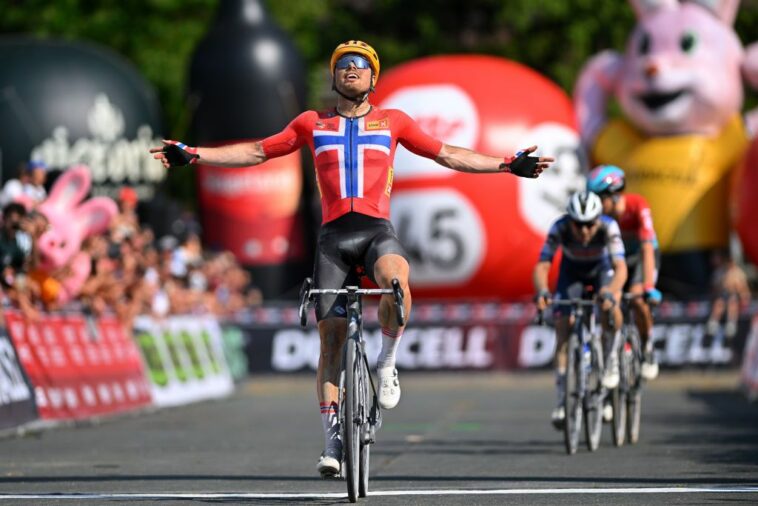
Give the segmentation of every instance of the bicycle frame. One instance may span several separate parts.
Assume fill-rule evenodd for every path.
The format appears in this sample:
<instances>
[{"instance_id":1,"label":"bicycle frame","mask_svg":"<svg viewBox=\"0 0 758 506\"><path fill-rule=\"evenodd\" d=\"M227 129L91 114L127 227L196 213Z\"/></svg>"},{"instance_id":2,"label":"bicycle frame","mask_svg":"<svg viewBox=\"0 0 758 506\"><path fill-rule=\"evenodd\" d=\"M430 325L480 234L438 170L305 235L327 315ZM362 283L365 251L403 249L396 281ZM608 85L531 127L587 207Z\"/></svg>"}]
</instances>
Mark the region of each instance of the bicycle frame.
<instances>
[{"instance_id":1,"label":"bicycle frame","mask_svg":"<svg viewBox=\"0 0 758 506\"><path fill-rule=\"evenodd\" d=\"M339 419L343 450L343 463L339 474L347 480L348 497L351 502L367 495L370 447L376 440L376 430L381 427L381 413L375 384L371 375L362 332L362 295L394 295L398 324L402 326L405 322L403 299L403 291L397 279L392 279L392 289L362 289L356 286L349 286L339 289L311 289L312 279L306 278L300 293L299 314L303 328L307 325L307 308L313 301L315 295L323 294L346 295L347 333L343 347L339 383Z\"/></svg>"}]
</instances>

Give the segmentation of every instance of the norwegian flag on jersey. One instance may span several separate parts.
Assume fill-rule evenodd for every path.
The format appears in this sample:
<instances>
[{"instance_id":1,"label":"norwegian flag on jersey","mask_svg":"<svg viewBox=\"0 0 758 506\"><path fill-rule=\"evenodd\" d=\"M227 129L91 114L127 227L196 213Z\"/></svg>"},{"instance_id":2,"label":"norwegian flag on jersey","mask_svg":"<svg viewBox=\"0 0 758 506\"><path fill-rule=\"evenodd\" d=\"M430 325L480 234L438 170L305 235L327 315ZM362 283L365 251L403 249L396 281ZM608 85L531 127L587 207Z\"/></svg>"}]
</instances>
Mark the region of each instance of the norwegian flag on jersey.
<instances>
[{"instance_id":1,"label":"norwegian flag on jersey","mask_svg":"<svg viewBox=\"0 0 758 506\"><path fill-rule=\"evenodd\" d=\"M336 158L339 167L340 189L340 198L364 198L364 171L366 170L365 155L366 150L377 150L389 156L391 149L391 133L389 129L383 130L365 130L365 118L351 119L339 117L339 125L337 130L314 130L314 157L326 156Z\"/></svg>"}]
</instances>

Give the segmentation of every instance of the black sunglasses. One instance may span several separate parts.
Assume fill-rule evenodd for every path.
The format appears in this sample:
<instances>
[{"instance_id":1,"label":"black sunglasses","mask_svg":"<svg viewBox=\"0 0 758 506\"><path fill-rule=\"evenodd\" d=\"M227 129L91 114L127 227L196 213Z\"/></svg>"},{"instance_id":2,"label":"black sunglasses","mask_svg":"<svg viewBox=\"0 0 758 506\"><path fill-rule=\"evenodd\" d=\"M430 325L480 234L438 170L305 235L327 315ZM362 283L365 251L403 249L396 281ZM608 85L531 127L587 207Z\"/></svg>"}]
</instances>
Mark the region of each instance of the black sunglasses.
<instances>
[{"instance_id":1,"label":"black sunglasses","mask_svg":"<svg viewBox=\"0 0 758 506\"><path fill-rule=\"evenodd\" d=\"M593 227L597 222L597 220L595 220L584 222L580 221L572 220L572 222L577 228L582 229L586 228L588 229Z\"/></svg>"}]
</instances>

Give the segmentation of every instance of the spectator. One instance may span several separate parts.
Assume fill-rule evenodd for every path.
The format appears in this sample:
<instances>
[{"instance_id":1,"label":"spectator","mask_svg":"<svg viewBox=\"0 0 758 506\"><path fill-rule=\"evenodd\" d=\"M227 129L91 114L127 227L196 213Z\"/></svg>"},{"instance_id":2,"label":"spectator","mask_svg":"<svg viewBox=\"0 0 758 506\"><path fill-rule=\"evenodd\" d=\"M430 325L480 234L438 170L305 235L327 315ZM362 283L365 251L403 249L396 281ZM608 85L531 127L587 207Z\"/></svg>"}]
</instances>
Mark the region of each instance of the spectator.
<instances>
[{"instance_id":1,"label":"spectator","mask_svg":"<svg viewBox=\"0 0 758 506\"><path fill-rule=\"evenodd\" d=\"M707 334L713 336L717 335L721 319L726 315L724 326L724 336L728 341L736 335L740 309L750 303L751 295L746 275L742 268L732 259L724 255L714 255L715 270L712 283L714 295L711 311L706 327Z\"/></svg>"},{"instance_id":2,"label":"spectator","mask_svg":"<svg viewBox=\"0 0 758 506\"><path fill-rule=\"evenodd\" d=\"M136 235L139 229L139 221L136 212L138 201L138 196L135 190L130 187L122 187L119 192L117 199L119 213L111 222L111 232L117 242L120 242L122 238Z\"/></svg>"},{"instance_id":3,"label":"spectator","mask_svg":"<svg viewBox=\"0 0 758 506\"><path fill-rule=\"evenodd\" d=\"M0 207L4 207L12 202L15 202L17 198L24 194L24 187L30 182L30 173L27 164L24 164L19 166L17 178L9 179L5 184L0 194Z\"/></svg>"},{"instance_id":4,"label":"spectator","mask_svg":"<svg viewBox=\"0 0 758 506\"><path fill-rule=\"evenodd\" d=\"M0 266L1 272L0 283L11 302L19 306L27 318L36 319L37 313L33 306L27 277L26 273L32 253L32 237L23 230L24 219L26 214L26 208L19 203L11 202L2 208L3 220L0 230Z\"/></svg>"},{"instance_id":5,"label":"spectator","mask_svg":"<svg viewBox=\"0 0 758 506\"><path fill-rule=\"evenodd\" d=\"M47 198L47 192L44 186L47 178L47 172L48 168L45 162L41 160L33 160L28 164L29 175L29 179L28 183L24 185L24 194L29 197L35 206L43 201Z\"/></svg>"}]
</instances>

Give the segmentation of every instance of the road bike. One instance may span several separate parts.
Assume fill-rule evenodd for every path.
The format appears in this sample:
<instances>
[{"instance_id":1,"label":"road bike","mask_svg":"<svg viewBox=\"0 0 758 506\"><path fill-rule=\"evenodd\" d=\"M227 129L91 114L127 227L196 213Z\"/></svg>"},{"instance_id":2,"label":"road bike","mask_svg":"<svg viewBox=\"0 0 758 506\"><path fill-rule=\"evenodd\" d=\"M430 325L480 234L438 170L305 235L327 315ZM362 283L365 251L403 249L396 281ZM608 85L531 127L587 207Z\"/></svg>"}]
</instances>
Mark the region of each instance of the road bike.
<instances>
[{"instance_id":1,"label":"road bike","mask_svg":"<svg viewBox=\"0 0 758 506\"><path fill-rule=\"evenodd\" d=\"M351 502L356 502L358 497L366 497L368 490L370 459L370 445L376 442L376 433L381 426L382 420L376 387L369 371L369 365L363 337L362 314L362 295L393 295L398 325L403 326L405 322L403 299L403 291L397 279L392 279L392 289L364 289L352 285L341 289L324 289L312 288L312 278L306 278L300 292L299 316L302 327L307 325L308 309L314 302L317 295L327 294L336 295L346 295L347 335L343 348L339 384L339 407L338 412L343 450L340 476L346 478L348 495Z\"/></svg>"},{"instance_id":2,"label":"road bike","mask_svg":"<svg viewBox=\"0 0 758 506\"><path fill-rule=\"evenodd\" d=\"M613 441L615 446L622 446L627 438L630 444L636 444L639 438L643 379L641 374L642 364L644 357L639 334L636 326L631 316L631 306L634 299L641 298L642 294L635 294L625 293L622 298L621 307L624 322L621 328L621 337L619 351L619 368L620 378L618 387L611 392L611 400L613 409L612 430Z\"/></svg>"},{"instance_id":3,"label":"road bike","mask_svg":"<svg viewBox=\"0 0 758 506\"><path fill-rule=\"evenodd\" d=\"M569 306L573 321L567 345L567 365L564 401L565 421L563 425L565 447L568 454L573 455L577 452L583 421L587 448L592 452L598 448L602 431L602 408L607 392L602 383L604 356L594 308L597 304L586 289L581 298L554 300L552 306ZM543 322L541 313L537 321Z\"/></svg>"}]
</instances>

